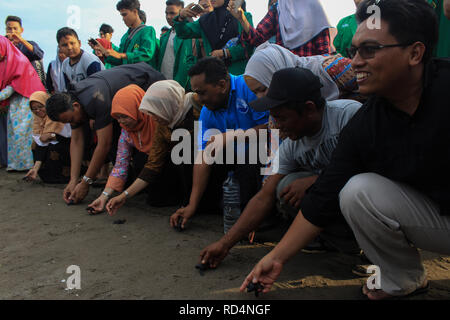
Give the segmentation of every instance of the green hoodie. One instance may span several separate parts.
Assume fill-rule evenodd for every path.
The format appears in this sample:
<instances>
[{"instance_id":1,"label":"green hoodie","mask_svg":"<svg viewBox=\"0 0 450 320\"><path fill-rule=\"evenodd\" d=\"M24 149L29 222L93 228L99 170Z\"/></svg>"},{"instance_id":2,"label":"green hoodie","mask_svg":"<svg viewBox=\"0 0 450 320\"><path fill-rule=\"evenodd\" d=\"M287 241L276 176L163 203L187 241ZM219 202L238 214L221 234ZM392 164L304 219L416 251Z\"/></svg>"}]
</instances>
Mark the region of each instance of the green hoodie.
<instances>
[{"instance_id":1,"label":"green hoodie","mask_svg":"<svg viewBox=\"0 0 450 320\"><path fill-rule=\"evenodd\" d=\"M193 55L192 49L193 45L193 39L180 39L177 35L174 38L174 48L175 60L173 74L173 80L177 81L178 83L188 91L190 90L190 83L188 73L189 69L195 64L197 59ZM168 42L172 30L162 35L160 39L160 50L158 60L158 71L161 71L161 68Z\"/></svg>"},{"instance_id":2,"label":"green hoodie","mask_svg":"<svg viewBox=\"0 0 450 320\"><path fill-rule=\"evenodd\" d=\"M439 39L437 45L434 52L434 56L439 57L443 57L447 58L450 57L450 20L445 16L443 8L443 1L433 0L428 0L428 3L433 6L438 17L439 21Z\"/></svg>"},{"instance_id":3,"label":"green hoodie","mask_svg":"<svg viewBox=\"0 0 450 320\"><path fill-rule=\"evenodd\" d=\"M126 64L133 64L141 62L145 62L155 68L157 67L157 59L158 47L154 28L150 26L146 26L136 33L131 41L127 41L130 30L127 31L122 38L118 52L127 54L127 59L117 59L110 56L104 61L114 66Z\"/></svg>"},{"instance_id":4,"label":"green hoodie","mask_svg":"<svg viewBox=\"0 0 450 320\"><path fill-rule=\"evenodd\" d=\"M195 39L202 38L205 51L208 57L212 51L211 44L210 44L206 35L202 29L198 20L194 22L178 21L179 16L174 18L174 20L176 33L179 38L184 39ZM232 58L231 61L231 65L228 69L231 74L238 76L244 74L248 60L253 53L254 49L253 47L246 43L244 48L241 44L235 45L229 49ZM253 26L252 16L249 12L245 12L245 15L251 26ZM243 27L239 24L239 35L243 32Z\"/></svg>"},{"instance_id":5,"label":"green hoodie","mask_svg":"<svg viewBox=\"0 0 450 320\"><path fill-rule=\"evenodd\" d=\"M346 49L351 47L353 37L356 32L357 28L357 23L355 14L343 18L338 24L337 27L338 32L334 40L333 44L337 52L343 56L348 57Z\"/></svg>"}]
</instances>

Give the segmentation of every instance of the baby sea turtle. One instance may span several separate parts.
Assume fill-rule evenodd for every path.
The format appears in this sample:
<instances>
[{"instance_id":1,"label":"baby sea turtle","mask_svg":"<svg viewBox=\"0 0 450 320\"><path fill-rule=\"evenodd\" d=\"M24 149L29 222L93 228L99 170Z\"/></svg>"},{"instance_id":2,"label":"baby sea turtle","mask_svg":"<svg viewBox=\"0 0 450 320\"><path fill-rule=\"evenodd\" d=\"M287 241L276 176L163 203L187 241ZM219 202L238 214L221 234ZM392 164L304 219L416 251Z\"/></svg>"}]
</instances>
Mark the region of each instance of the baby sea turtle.
<instances>
[{"instance_id":1,"label":"baby sea turtle","mask_svg":"<svg viewBox=\"0 0 450 320\"><path fill-rule=\"evenodd\" d=\"M247 286L247 292L249 293L254 291L255 293L255 297L258 297L259 295L259 290L263 290L264 288L260 283L256 283L250 282Z\"/></svg>"},{"instance_id":2,"label":"baby sea turtle","mask_svg":"<svg viewBox=\"0 0 450 320\"><path fill-rule=\"evenodd\" d=\"M179 218L178 216L177 225L176 224L175 229L179 232L181 232L185 230L182 227L183 218L181 215Z\"/></svg>"},{"instance_id":3,"label":"baby sea turtle","mask_svg":"<svg viewBox=\"0 0 450 320\"><path fill-rule=\"evenodd\" d=\"M209 269L209 265L206 263L207 264L202 264L200 263L195 266L196 269L198 269L201 276L204 276L204 272Z\"/></svg>"}]
</instances>

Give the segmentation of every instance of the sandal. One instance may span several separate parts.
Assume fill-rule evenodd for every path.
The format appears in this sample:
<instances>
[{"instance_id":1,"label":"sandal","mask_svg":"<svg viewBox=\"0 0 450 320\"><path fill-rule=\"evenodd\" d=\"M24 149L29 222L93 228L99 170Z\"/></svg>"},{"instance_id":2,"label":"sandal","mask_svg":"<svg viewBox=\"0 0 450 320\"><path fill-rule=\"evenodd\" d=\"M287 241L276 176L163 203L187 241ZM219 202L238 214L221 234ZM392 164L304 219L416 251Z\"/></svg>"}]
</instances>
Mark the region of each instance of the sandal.
<instances>
[{"instance_id":1,"label":"sandal","mask_svg":"<svg viewBox=\"0 0 450 320\"><path fill-rule=\"evenodd\" d=\"M368 299L373 300L384 300L399 299L412 297L421 294L428 292L430 286L428 281L426 281L426 284L412 292L406 295L400 296L395 296L385 293L383 290L379 289L368 289L367 285L365 283L362 288L362 292ZM386 296L384 297L371 299L368 295L371 293L381 293L381 292L385 294Z\"/></svg>"}]
</instances>

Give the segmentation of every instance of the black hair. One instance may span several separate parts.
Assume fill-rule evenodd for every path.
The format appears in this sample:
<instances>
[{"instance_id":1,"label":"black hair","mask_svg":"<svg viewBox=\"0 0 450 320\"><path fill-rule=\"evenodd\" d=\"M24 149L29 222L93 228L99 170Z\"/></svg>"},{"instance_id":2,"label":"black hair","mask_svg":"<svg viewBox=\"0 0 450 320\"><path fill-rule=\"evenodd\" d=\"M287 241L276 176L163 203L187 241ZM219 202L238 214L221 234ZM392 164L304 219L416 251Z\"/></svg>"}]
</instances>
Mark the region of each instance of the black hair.
<instances>
[{"instance_id":1,"label":"black hair","mask_svg":"<svg viewBox=\"0 0 450 320\"><path fill-rule=\"evenodd\" d=\"M138 14L140 19L145 25L147 20L147 16L145 12L146 11L140 10L139 9Z\"/></svg>"},{"instance_id":2,"label":"black hair","mask_svg":"<svg viewBox=\"0 0 450 320\"><path fill-rule=\"evenodd\" d=\"M59 117L62 113L73 110L73 103L78 101L72 94L66 93L58 93L53 95L47 100L46 104L46 108L47 116L53 121L59 121Z\"/></svg>"},{"instance_id":3,"label":"black hair","mask_svg":"<svg viewBox=\"0 0 450 320\"><path fill-rule=\"evenodd\" d=\"M139 13L140 9L140 2L137 0L122 0L117 3L116 8L119 11L125 9L129 10L133 10L136 9Z\"/></svg>"},{"instance_id":4,"label":"black hair","mask_svg":"<svg viewBox=\"0 0 450 320\"><path fill-rule=\"evenodd\" d=\"M109 25L104 23L105 24L102 24L99 30L101 32L105 34L110 33L110 34L114 33L114 29Z\"/></svg>"},{"instance_id":5,"label":"black hair","mask_svg":"<svg viewBox=\"0 0 450 320\"><path fill-rule=\"evenodd\" d=\"M215 57L206 57L201 59L190 69L188 73L189 77L192 77L198 75L205 74L205 82L209 84L217 84L221 80L228 80L229 76L227 68L223 60Z\"/></svg>"},{"instance_id":6,"label":"black hair","mask_svg":"<svg viewBox=\"0 0 450 320\"><path fill-rule=\"evenodd\" d=\"M161 33L163 31L168 31L171 29L169 27L165 26L164 25L161 29Z\"/></svg>"},{"instance_id":7,"label":"black hair","mask_svg":"<svg viewBox=\"0 0 450 320\"><path fill-rule=\"evenodd\" d=\"M175 6L184 8L184 1L178 0L169 0L167 1L166 2L166 6L170 6L173 5Z\"/></svg>"},{"instance_id":8,"label":"black hair","mask_svg":"<svg viewBox=\"0 0 450 320\"><path fill-rule=\"evenodd\" d=\"M290 101L280 106L280 107L284 107L284 108L296 111L300 116L302 115L305 109L306 102L308 101L312 101L315 105L317 110L321 110L325 107L326 103L326 101L323 97L320 89L317 90L313 92L311 92L304 102Z\"/></svg>"},{"instance_id":9,"label":"black hair","mask_svg":"<svg viewBox=\"0 0 450 320\"><path fill-rule=\"evenodd\" d=\"M73 29L68 27L64 27L60 29L57 32L56 38L58 43L59 43L61 39L67 36L73 36L79 40L79 39L77 32Z\"/></svg>"},{"instance_id":10,"label":"black hair","mask_svg":"<svg viewBox=\"0 0 450 320\"><path fill-rule=\"evenodd\" d=\"M244 1L241 6L241 7L244 12L248 11L246 9L246 1Z\"/></svg>"},{"instance_id":11,"label":"black hair","mask_svg":"<svg viewBox=\"0 0 450 320\"><path fill-rule=\"evenodd\" d=\"M425 45L426 49L422 62L427 62L431 59L434 48L438 40L438 18L431 5L423 0L365 0L357 7L356 17L359 24L368 19L373 14L368 12L368 8L374 5L379 7L381 14L381 19L388 23L389 27L389 31L396 39L400 44L412 44L416 42L421 42Z\"/></svg>"},{"instance_id":12,"label":"black hair","mask_svg":"<svg viewBox=\"0 0 450 320\"><path fill-rule=\"evenodd\" d=\"M8 16L7 17L5 21L5 25L9 22L18 22L22 28L22 20L21 18L16 16L10 16L12 15Z\"/></svg>"}]
</instances>

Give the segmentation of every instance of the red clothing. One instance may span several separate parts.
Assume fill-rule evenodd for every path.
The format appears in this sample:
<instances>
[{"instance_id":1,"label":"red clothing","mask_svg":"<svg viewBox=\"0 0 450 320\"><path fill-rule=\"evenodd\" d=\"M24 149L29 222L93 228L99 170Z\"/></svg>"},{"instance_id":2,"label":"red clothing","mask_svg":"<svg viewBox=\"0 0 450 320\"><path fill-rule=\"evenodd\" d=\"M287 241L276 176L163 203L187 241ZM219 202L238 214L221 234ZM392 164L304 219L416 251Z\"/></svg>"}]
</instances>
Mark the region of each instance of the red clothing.
<instances>
[{"instance_id":1,"label":"red clothing","mask_svg":"<svg viewBox=\"0 0 450 320\"><path fill-rule=\"evenodd\" d=\"M96 39L99 44L107 50L112 49L112 44L111 42L107 40L102 38L97 38L99 39ZM103 63L105 63L105 57L103 56L99 58L102 62Z\"/></svg>"},{"instance_id":2,"label":"red clothing","mask_svg":"<svg viewBox=\"0 0 450 320\"><path fill-rule=\"evenodd\" d=\"M277 7L278 6L274 5L258 25L256 29L250 26L250 31L247 35L244 31L241 36L243 40L256 47L270 39L271 37L276 36L276 44L284 47L283 41L281 36L281 32L279 27ZM329 29L325 29L306 44L292 50L293 53L299 56L308 56L329 54L331 52L330 41L331 43Z\"/></svg>"},{"instance_id":3,"label":"red clothing","mask_svg":"<svg viewBox=\"0 0 450 320\"><path fill-rule=\"evenodd\" d=\"M5 37L0 35L0 56L5 58L0 63L0 90L4 89L5 87L10 86L19 94L29 99L32 94L37 91L46 91L45 87L42 84L38 75L26 56L21 52ZM10 103L7 101L1 101L0 105L5 106Z\"/></svg>"}]
</instances>

